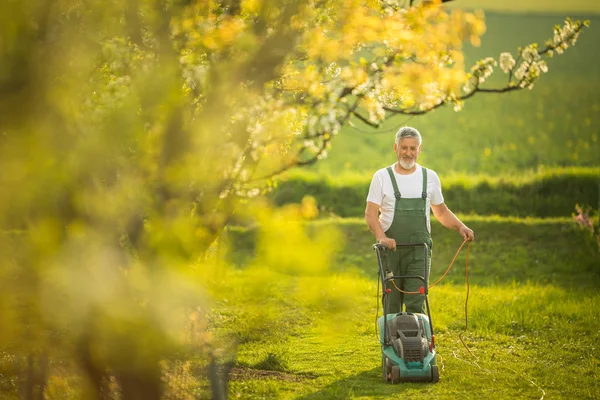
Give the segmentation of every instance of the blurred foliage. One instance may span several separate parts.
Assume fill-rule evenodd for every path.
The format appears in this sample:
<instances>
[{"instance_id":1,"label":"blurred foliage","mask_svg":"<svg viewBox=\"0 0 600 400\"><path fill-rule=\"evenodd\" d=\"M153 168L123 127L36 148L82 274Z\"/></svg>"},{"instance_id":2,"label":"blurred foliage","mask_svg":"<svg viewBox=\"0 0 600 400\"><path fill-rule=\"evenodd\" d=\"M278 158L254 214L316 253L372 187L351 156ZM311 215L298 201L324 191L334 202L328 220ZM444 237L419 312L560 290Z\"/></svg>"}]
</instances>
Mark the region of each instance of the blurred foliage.
<instances>
[{"instance_id":1,"label":"blurred foliage","mask_svg":"<svg viewBox=\"0 0 600 400\"><path fill-rule=\"evenodd\" d=\"M2 354L9 354L15 371L0 382L8 397L22 390L31 398L35 391L86 399L109 395L129 399L156 399L180 386L190 397L203 388L198 376L206 376L215 399L224 396L222 371L231 367L236 340L270 333L272 321L300 298L307 309L327 302L327 311L339 311L345 306L345 295L331 286L322 292L317 285L295 285L299 276L317 279L326 273L332 251L341 238L334 230L307 231L301 221L316 217L315 201L307 198L298 205L274 211L259 203L254 208L238 206L245 199L267 189L273 176L290 167L311 163L324 156L331 139L352 115L377 126L387 111L420 115L448 102L457 105L480 90L495 60L478 61L466 74L461 49L465 39L476 45L486 26L479 15L458 11L448 12L431 1L405 9L393 1L155 1L30 0L3 2L0 8L0 311ZM533 86L543 70L542 55L571 46L585 24L568 21L539 52L531 45L521 51L502 92ZM218 238L236 211L260 226L257 259L241 271L230 268L220 254L235 252ZM213 334L219 317L232 336L222 339Z\"/></svg>"}]
</instances>

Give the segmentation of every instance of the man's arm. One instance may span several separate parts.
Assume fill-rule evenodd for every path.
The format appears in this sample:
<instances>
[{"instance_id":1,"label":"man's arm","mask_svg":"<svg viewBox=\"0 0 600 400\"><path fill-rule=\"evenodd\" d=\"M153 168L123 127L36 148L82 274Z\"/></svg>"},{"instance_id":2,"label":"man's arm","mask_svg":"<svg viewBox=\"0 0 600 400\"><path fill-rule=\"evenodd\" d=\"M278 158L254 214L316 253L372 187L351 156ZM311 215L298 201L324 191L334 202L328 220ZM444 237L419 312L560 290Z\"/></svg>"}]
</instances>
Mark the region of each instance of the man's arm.
<instances>
[{"instance_id":1,"label":"man's arm","mask_svg":"<svg viewBox=\"0 0 600 400\"><path fill-rule=\"evenodd\" d=\"M377 242L386 245L390 250L395 250L396 246L395 240L386 236L381 226L381 224L378 218L379 205L369 201L367 201L365 212L365 220L367 224L369 229L375 237Z\"/></svg>"},{"instance_id":2,"label":"man's arm","mask_svg":"<svg viewBox=\"0 0 600 400\"><path fill-rule=\"evenodd\" d=\"M444 203L436 205L431 204L431 208L436 218L444 227L458 231L463 238L470 241L474 241L474 232L469 228L450 210L448 208Z\"/></svg>"}]
</instances>

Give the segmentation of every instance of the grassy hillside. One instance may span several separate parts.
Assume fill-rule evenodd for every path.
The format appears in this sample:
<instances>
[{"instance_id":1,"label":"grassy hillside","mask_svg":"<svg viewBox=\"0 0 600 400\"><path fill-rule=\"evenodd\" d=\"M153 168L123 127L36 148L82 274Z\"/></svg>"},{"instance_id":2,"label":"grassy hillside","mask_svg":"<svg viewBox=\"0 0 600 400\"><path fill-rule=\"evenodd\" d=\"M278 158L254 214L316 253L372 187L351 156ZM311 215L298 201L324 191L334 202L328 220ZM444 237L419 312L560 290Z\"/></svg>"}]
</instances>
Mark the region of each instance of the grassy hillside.
<instances>
[{"instance_id":1,"label":"grassy hillside","mask_svg":"<svg viewBox=\"0 0 600 400\"><path fill-rule=\"evenodd\" d=\"M457 113L448 107L421 117L395 117L376 132L355 121L356 129L347 126L334 140L328 158L311 167L312 171L334 177L347 172L355 173L372 172L394 161L393 136L398 127L407 124L417 127L424 136L423 151L420 159L423 164L443 174L457 173L498 175L520 173L525 169L534 171L539 165L556 166L597 166L600 162L600 71L597 67L600 57L596 44L600 41L600 16L591 17L591 27L583 33L577 45L561 56L550 60L548 73L543 76L533 90L501 95L479 95L467 102L463 111ZM517 46L542 41L551 37L553 25L562 23L562 16L536 15L520 15L488 13L487 18L488 29L480 48L466 48L467 59L471 61L487 56L498 57L502 51L516 51Z\"/></svg>"},{"instance_id":2,"label":"grassy hillside","mask_svg":"<svg viewBox=\"0 0 600 400\"><path fill-rule=\"evenodd\" d=\"M595 0L573 0L569 1L555 0L539 1L541 0L505 0L501 1L493 0L461 0L449 3L446 7L453 8L481 9L493 11L501 11L519 13L529 12L530 13L573 13L600 14L600 4Z\"/></svg>"},{"instance_id":3,"label":"grassy hillside","mask_svg":"<svg viewBox=\"0 0 600 400\"><path fill-rule=\"evenodd\" d=\"M452 398L476 399L484 396L491 399L520 398L597 398L600 394L597 382L600 377L600 352L596 340L600 324L598 317L600 310L600 255L566 219L526 220L477 217L465 219L478 235L469 256L469 277L470 287L468 326L464 339L473 356L460 344L459 335L465 328L465 251L460 255L447 278L431 290L430 298L442 377L439 384L404 384L393 386L380 382L380 351L374 326L377 304L376 267L371 237L361 220L323 221L311 224L312 229L319 230L332 225L343 231L346 239L328 276L298 276L293 287L281 287L281 293L291 297L298 287L309 285L322 295L322 301L311 309L310 316L293 329L294 318L275 319L260 339L248 341L239 347L229 394L238 398L368 399L429 397L441 399ZM432 276L438 278L448 265L461 241L457 234L434 224L434 260ZM231 231L230 239L247 259L237 259L238 264L246 264L252 253L252 231ZM283 301L281 306L288 309L287 315L294 315L297 304ZM267 333L292 329L293 334L285 336Z\"/></svg>"}]
</instances>

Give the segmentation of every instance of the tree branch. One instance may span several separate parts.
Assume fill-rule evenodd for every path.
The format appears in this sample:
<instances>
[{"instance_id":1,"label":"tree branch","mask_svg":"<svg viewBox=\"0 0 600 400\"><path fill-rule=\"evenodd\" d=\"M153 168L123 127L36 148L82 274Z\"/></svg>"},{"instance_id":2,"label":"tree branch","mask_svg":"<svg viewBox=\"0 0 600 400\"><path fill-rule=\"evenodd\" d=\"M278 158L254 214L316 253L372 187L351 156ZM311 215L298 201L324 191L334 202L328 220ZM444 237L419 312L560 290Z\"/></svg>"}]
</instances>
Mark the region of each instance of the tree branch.
<instances>
[{"instance_id":1,"label":"tree branch","mask_svg":"<svg viewBox=\"0 0 600 400\"><path fill-rule=\"evenodd\" d=\"M431 107L426 109L421 110L407 109L399 109L387 107L383 107L384 110L395 114L412 115L422 115L432 111L446 104L446 101L443 101Z\"/></svg>"},{"instance_id":2,"label":"tree branch","mask_svg":"<svg viewBox=\"0 0 600 400\"><path fill-rule=\"evenodd\" d=\"M363 116L359 113L355 111L351 111L350 113L355 116L360 120L367 125L376 129L380 127L380 124L376 124L370 121L370 120Z\"/></svg>"}]
</instances>

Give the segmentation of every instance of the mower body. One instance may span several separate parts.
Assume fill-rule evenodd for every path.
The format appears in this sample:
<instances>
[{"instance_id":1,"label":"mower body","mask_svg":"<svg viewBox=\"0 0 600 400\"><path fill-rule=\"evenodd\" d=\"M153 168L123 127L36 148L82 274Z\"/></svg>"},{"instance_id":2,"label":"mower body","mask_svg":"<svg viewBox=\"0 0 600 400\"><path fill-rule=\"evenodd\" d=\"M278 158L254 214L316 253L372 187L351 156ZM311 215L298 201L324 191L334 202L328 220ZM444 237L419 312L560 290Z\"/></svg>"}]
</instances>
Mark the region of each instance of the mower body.
<instances>
[{"instance_id":1,"label":"mower body","mask_svg":"<svg viewBox=\"0 0 600 400\"><path fill-rule=\"evenodd\" d=\"M436 356L434 334L428 298L428 267L424 268L424 276L394 276L388 267L387 248L381 244L375 244L379 273L383 291L382 301L383 305L383 316L378 318L377 323L380 334L379 340L381 344L382 354L382 377L386 382L393 383L418 381L439 382L439 371L436 360ZM401 281L415 278L423 283L420 293L424 295L424 302L426 313L392 312L388 309L388 296L392 288L399 289L393 281ZM397 243L395 247L423 247L425 264L423 265L428 266L428 247L427 243L409 244Z\"/></svg>"},{"instance_id":2,"label":"mower body","mask_svg":"<svg viewBox=\"0 0 600 400\"><path fill-rule=\"evenodd\" d=\"M378 319L379 331L381 335L380 339L382 344L382 376L385 381L393 383L422 381L429 382L439 382L439 371L437 366L435 349L430 328L430 322L427 315L402 312L395 314L387 314L387 327L384 326L384 315ZM389 335L388 340L383 335L387 333Z\"/></svg>"}]
</instances>

